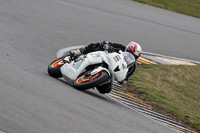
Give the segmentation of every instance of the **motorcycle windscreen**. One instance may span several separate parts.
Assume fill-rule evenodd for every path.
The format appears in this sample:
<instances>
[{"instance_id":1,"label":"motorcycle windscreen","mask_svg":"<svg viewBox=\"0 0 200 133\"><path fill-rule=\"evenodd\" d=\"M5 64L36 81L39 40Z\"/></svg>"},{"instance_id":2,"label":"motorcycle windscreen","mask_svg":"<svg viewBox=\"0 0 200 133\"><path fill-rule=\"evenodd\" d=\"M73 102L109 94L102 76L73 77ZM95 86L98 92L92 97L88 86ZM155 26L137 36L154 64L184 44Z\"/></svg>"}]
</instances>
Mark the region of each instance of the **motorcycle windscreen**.
<instances>
[{"instance_id":1,"label":"motorcycle windscreen","mask_svg":"<svg viewBox=\"0 0 200 133\"><path fill-rule=\"evenodd\" d=\"M124 61L127 63L127 67L128 67L132 66L135 62L135 58L131 53L127 52L123 52Z\"/></svg>"}]
</instances>

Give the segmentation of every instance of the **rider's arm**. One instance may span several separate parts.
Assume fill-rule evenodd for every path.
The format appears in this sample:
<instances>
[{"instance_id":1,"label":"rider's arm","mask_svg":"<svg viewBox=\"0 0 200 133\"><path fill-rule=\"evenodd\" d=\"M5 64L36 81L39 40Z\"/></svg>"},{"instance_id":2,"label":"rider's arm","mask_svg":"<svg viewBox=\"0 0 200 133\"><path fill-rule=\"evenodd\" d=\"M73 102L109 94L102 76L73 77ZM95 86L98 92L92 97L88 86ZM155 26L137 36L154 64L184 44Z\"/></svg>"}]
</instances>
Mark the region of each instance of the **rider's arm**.
<instances>
[{"instance_id":1,"label":"rider's arm","mask_svg":"<svg viewBox=\"0 0 200 133\"><path fill-rule=\"evenodd\" d=\"M110 44L96 43L92 43L88 45L83 48L82 49L82 53L85 54L89 53L90 52L98 51L102 51L106 50L110 52L115 52L115 50Z\"/></svg>"},{"instance_id":2,"label":"rider's arm","mask_svg":"<svg viewBox=\"0 0 200 133\"><path fill-rule=\"evenodd\" d=\"M97 43L92 43L80 49L81 53L86 54L91 52L98 51L109 50L110 52L114 52L115 50L119 51L120 50L125 51L125 49L126 47L121 44L115 43L113 43L109 42L108 46L107 44Z\"/></svg>"},{"instance_id":3,"label":"rider's arm","mask_svg":"<svg viewBox=\"0 0 200 133\"><path fill-rule=\"evenodd\" d=\"M123 50L121 51L125 51L125 47L126 48L124 45L117 43L110 43L108 44L117 49Z\"/></svg>"},{"instance_id":4,"label":"rider's arm","mask_svg":"<svg viewBox=\"0 0 200 133\"><path fill-rule=\"evenodd\" d=\"M108 50L110 52L116 52L120 50L125 51L123 50L125 50L125 47L124 46L120 44L114 43L109 42L108 44L98 43L92 43L86 46L74 51L71 51L71 55L74 56L79 56L81 54L85 54L96 51L101 51ZM117 50L118 48L119 50Z\"/></svg>"},{"instance_id":5,"label":"rider's arm","mask_svg":"<svg viewBox=\"0 0 200 133\"><path fill-rule=\"evenodd\" d=\"M92 43L80 49L81 51L81 53L85 54L96 51L103 49L100 47L100 43Z\"/></svg>"}]
</instances>

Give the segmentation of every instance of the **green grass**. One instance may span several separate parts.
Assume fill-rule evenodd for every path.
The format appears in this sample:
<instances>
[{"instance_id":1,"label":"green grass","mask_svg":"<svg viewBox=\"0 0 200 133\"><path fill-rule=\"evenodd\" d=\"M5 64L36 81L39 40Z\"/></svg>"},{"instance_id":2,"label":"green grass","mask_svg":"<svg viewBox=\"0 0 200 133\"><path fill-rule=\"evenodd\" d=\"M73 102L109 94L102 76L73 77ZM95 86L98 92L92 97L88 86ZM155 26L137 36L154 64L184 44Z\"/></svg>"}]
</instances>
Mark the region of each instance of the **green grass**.
<instances>
[{"instance_id":1,"label":"green grass","mask_svg":"<svg viewBox=\"0 0 200 133\"><path fill-rule=\"evenodd\" d=\"M136 70L134 74L130 79L127 86L135 86L131 88L132 92L139 94L142 99L146 101L149 101L159 109L164 110L173 116L177 118L181 118L181 120L188 125L200 131L200 65L194 66L185 66L181 65L175 66L158 64L160 65L139 65Z\"/></svg>"},{"instance_id":2,"label":"green grass","mask_svg":"<svg viewBox=\"0 0 200 133\"><path fill-rule=\"evenodd\" d=\"M199 18L200 18L200 0L132 0L135 1L147 4L161 8L173 11L184 14Z\"/></svg>"}]
</instances>

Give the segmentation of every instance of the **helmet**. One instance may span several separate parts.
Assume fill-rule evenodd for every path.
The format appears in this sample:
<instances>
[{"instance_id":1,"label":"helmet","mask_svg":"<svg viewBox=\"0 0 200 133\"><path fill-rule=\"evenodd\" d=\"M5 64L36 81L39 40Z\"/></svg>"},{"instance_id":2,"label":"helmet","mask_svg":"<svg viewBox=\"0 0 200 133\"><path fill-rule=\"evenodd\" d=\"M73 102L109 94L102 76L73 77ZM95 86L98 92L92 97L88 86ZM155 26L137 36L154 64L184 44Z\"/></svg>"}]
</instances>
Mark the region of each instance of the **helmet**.
<instances>
[{"instance_id":1,"label":"helmet","mask_svg":"<svg viewBox=\"0 0 200 133\"><path fill-rule=\"evenodd\" d=\"M142 51L142 50L141 46L137 43L132 41L133 42L131 42L126 46L125 51L128 52L132 53L137 60L141 55Z\"/></svg>"}]
</instances>

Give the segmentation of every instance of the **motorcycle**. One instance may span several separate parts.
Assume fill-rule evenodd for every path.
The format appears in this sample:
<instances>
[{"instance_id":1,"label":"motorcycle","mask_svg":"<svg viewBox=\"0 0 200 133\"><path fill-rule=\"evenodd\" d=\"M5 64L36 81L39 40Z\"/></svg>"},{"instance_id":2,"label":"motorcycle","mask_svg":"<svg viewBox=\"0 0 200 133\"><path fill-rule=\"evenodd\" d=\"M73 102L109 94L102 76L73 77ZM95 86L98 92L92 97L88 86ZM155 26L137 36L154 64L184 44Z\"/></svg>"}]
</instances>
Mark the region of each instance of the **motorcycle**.
<instances>
[{"instance_id":1,"label":"motorcycle","mask_svg":"<svg viewBox=\"0 0 200 133\"><path fill-rule=\"evenodd\" d=\"M121 50L117 52L111 52L107 50L103 51L97 51L86 54L83 54L75 58L72 58L69 53L73 48L78 48L76 47L72 47L70 48L63 49L59 51L58 50L57 56L58 58L50 63L48 66L48 74L53 77L58 78L62 77L67 81L71 83L74 87L75 88L79 90L85 90L91 88L97 87L97 88L106 84L111 83L111 86L114 80L119 81L119 82L124 80L128 71L129 67L133 65L134 62L135 64L135 59L133 55L128 52L122 52Z\"/></svg>"}]
</instances>

